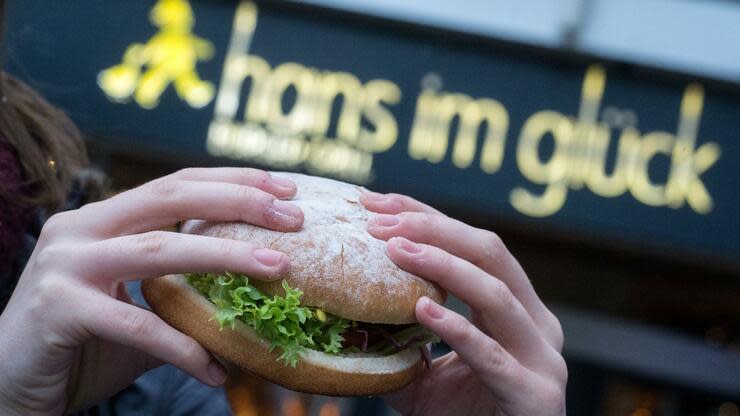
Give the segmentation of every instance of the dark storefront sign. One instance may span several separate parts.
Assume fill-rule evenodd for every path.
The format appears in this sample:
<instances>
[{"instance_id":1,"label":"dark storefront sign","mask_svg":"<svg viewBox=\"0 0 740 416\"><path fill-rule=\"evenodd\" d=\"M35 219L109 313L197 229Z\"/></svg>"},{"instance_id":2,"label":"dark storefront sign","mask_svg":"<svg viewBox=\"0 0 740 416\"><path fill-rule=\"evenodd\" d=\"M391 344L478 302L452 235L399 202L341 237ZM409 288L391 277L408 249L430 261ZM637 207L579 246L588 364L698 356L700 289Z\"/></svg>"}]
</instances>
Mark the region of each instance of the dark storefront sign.
<instances>
[{"instance_id":1,"label":"dark storefront sign","mask_svg":"<svg viewBox=\"0 0 740 416\"><path fill-rule=\"evenodd\" d=\"M403 192L470 212L617 243L703 257L738 265L740 184L740 94L728 87L587 58L556 56L550 53L296 5L203 0L97 1L60 0L53 2L10 2L9 67L70 113L86 132L111 143L158 152L163 157L224 158L277 169L301 170Z\"/></svg>"}]
</instances>

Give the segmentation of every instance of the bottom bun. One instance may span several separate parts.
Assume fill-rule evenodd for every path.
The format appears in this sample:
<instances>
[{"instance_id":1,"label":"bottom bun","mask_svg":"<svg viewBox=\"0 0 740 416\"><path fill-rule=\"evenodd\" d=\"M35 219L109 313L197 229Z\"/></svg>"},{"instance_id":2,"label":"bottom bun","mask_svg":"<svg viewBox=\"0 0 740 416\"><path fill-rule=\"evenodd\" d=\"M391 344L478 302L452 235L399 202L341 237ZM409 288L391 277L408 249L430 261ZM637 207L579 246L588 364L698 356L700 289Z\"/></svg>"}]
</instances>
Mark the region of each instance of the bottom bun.
<instances>
[{"instance_id":1,"label":"bottom bun","mask_svg":"<svg viewBox=\"0 0 740 416\"><path fill-rule=\"evenodd\" d=\"M316 394L342 396L374 395L387 393L398 390L409 383L423 371L422 357L418 349L405 350L389 356L362 354L332 355L307 348L295 368L276 361L280 354L277 350L269 352L269 342L261 339L251 327L237 320L234 330L227 328L220 330L217 322L211 319L216 313L216 307L186 282L183 275L168 275L160 278L146 280L142 284L142 290L145 298L155 313L173 327L192 337L208 350L243 369L257 374L268 380L293 390Z\"/></svg>"}]
</instances>

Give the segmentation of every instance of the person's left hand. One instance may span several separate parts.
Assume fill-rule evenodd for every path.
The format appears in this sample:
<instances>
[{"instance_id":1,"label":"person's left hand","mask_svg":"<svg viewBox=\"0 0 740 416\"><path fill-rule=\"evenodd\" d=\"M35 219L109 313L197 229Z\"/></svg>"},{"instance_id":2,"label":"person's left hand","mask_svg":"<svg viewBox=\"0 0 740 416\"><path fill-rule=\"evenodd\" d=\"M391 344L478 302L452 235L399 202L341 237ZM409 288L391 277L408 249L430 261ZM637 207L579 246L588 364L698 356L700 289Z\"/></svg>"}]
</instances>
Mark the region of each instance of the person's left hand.
<instances>
[{"instance_id":1,"label":"person's left hand","mask_svg":"<svg viewBox=\"0 0 740 416\"><path fill-rule=\"evenodd\" d=\"M518 415L565 416L565 390L567 378L567 367L561 355L563 336L559 322L538 297L524 271L496 234L470 226L446 216L426 205L403 195L363 193L361 201L369 210L381 214L370 220L367 230L375 237L387 241L388 256L402 268L438 284L471 306L471 321L423 296L416 304L416 317L420 323L441 337L454 350L435 360L430 368L417 380L402 390L385 398L391 405L405 415Z\"/></svg>"}]
</instances>

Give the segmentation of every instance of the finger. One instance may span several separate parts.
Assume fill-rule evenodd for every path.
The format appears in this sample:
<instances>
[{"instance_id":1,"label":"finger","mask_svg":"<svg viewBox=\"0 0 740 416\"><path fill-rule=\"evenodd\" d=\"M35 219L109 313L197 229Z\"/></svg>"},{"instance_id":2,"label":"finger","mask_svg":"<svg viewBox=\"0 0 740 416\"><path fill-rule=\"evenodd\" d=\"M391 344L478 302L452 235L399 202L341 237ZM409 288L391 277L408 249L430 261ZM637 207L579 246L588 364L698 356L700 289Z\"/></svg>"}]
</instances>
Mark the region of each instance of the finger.
<instances>
[{"instance_id":1,"label":"finger","mask_svg":"<svg viewBox=\"0 0 740 416\"><path fill-rule=\"evenodd\" d=\"M374 237L385 240L395 237L403 237L412 241L438 247L451 254L466 260L491 275L503 281L532 317L538 328L542 330L543 334L556 341L559 325L552 329L554 317L537 295L525 272L500 239L495 233L473 227L452 218L415 212L405 212L397 215L377 215L368 222L368 230Z\"/></svg>"},{"instance_id":2,"label":"finger","mask_svg":"<svg viewBox=\"0 0 740 416\"><path fill-rule=\"evenodd\" d=\"M285 199L291 198L296 194L297 188L295 183L291 180L262 170L250 168L220 167L222 168L189 168L183 169L169 176L169 177L181 180L215 182L223 182L254 187L269 193L278 198Z\"/></svg>"},{"instance_id":3,"label":"finger","mask_svg":"<svg viewBox=\"0 0 740 416\"><path fill-rule=\"evenodd\" d=\"M522 388L534 377L532 373L520 363L500 344L479 330L462 316L437 304L426 297L421 297L415 306L416 317L421 324L436 334L454 350L459 356L488 387L496 397L505 398L507 401L518 397L525 391L530 390Z\"/></svg>"},{"instance_id":4,"label":"finger","mask_svg":"<svg viewBox=\"0 0 740 416\"><path fill-rule=\"evenodd\" d=\"M390 239L387 244L389 257L402 268L421 277L435 282L470 306L475 314L481 317L481 329L495 338L506 348L510 350L521 360L534 363L545 349L544 341L528 313L504 283L489 275L470 263L433 246L414 243L401 237Z\"/></svg>"},{"instance_id":5,"label":"finger","mask_svg":"<svg viewBox=\"0 0 740 416\"><path fill-rule=\"evenodd\" d=\"M222 366L201 346L194 340L171 327L151 312L107 297L99 293L93 292L86 299L85 305L95 305L84 312L83 325L93 334L103 339L140 350L160 360L171 363L207 385L217 386L223 384L227 375Z\"/></svg>"},{"instance_id":6,"label":"finger","mask_svg":"<svg viewBox=\"0 0 740 416\"><path fill-rule=\"evenodd\" d=\"M266 248L259 248L248 242L211 237L160 231L154 231L148 233L119 237L92 243L82 251L80 263L89 265L83 273L95 281L116 281L149 278L174 273L210 272L226 270L243 273L254 279L271 280L281 276L289 269L289 259L284 253Z\"/></svg>"},{"instance_id":7,"label":"finger","mask_svg":"<svg viewBox=\"0 0 740 416\"><path fill-rule=\"evenodd\" d=\"M368 191L364 191L360 197L360 201L368 210L380 213L391 214L395 214L408 211L415 212L423 212L433 214L444 215L439 211L408 196L394 193L386 194L382 194Z\"/></svg>"},{"instance_id":8,"label":"finger","mask_svg":"<svg viewBox=\"0 0 740 416\"><path fill-rule=\"evenodd\" d=\"M109 236L138 233L167 227L188 219L199 219L219 221L241 221L271 229L282 231L296 231L302 226L303 213L295 204L277 199L273 195L253 187L219 182L201 182L169 179L153 182L118 195L110 199L86 206L80 210L80 214L86 216L91 227L98 235Z\"/></svg>"}]
</instances>

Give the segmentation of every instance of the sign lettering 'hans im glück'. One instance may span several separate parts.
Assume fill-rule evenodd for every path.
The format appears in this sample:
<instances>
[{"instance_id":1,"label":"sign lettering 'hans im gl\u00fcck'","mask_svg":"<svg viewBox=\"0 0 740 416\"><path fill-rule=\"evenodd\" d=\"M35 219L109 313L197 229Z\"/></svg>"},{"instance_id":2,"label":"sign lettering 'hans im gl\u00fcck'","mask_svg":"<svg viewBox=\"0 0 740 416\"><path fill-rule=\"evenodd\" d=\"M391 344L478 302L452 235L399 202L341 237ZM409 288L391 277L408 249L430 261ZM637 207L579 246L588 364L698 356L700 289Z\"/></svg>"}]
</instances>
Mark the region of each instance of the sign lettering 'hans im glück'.
<instances>
[{"instance_id":1,"label":"sign lettering 'hans im gl\u00fcck'","mask_svg":"<svg viewBox=\"0 0 740 416\"><path fill-rule=\"evenodd\" d=\"M248 52L259 19L256 5L244 1L237 7L215 104L215 116L208 129L207 149L213 155L245 160L277 168L305 168L311 172L366 183L372 178L373 155L391 150L398 141L399 127L392 108L400 103L403 91L394 82L379 78L364 82L349 72L321 70L290 61L273 66L266 59ZM587 70L582 86L580 110L575 118L554 110L539 110L524 121L516 145L516 163L521 175L533 184L545 187L539 192L516 185L509 195L510 204L520 212L535 217L552 215L564 206L569 191L585 187L601 197L616 197L628 192L637 200L647 205L680 208L686 203L697 213L710 213L714 202L700 175L715 165L721 154L718 143L696 143L703 104L703 88L695 83L685 88L676 134L660 131L641 133L634 124L613 125L599 118L606 82L605 69L595 64ZM186 0L160 0L151 11L150 20L160 31L145 44L134 44L126 50L122 63L100 72L99 83L108 96L119 101L132 97L142 108L154 108L167 85L173 84L178 95L192 107L199 108L210 102L214 92L211 83L200 79L195 68L198 60L211 58L213 45L191 33L195 18ZM505 146L512 126L506 104L493 98L475 99L464 94L423 89L418 95L407 147L409 157L437 164L449 158L458 169L478 168L487 175L495 175L504 162ZM650 178L650 162L659 156L671 159L665 183ZM554 140L554 152L547 158L540 157L541 142L547 138ZM613 147L617 148L612 171L607 170L608 152ZM285 96L292 93L295 97L288 109L284 106ZM334 137L330 133L331 124L336 124ZM237 114L244 101L245 111ZM338 113L332 110L341 101Z\"/></svg>"},{"instance_id":2,"label":"sign lettering 'hans im gl\u00fcck'","mask_svg":"<svg viewBox=\"0 0 740 416\"><path fill-rule=\"evenodd\" d=\"M304 166L312 171L365 182L371 177L372 154L388 151L398 141L398 127L391 108L401 100L401 89L389 80L375 79L363 84L356 76L346 72L322 71L291 62L272 67L264 58L247 53L257 24L257 8L251 3L242 3L238 8L216 103L215 118L209 130L208 149L212 154L255 161L278 167ZM630 192L635 199L647 205L680 208L686 201L695 212L705 214L712 210L713 200L700 176L716 162L720 153L718 144L709 142L697 147L697 132L702 110L703 90L697 83L687 87L682 101L677 134L658 131L642 134L632 125L621 126L621 134L612 138L614 127L598 118L606 81L605 71L598 65L588 68L583 84L580 110L576 119L548 109L533 114L522 127L517 146L516 159L521 174L534 184L547 186L541 194L517 186L511 193L510 202L518 211L533 216L546 216L557 212L565 203L568 190L586 187L596 194L605 197L615 197ZM438 164L451 154L452 163L459 169L472 168L482 130L484 134L477 167L487 174L495 174L503 162L506 139L509 132L509 116L505 105L492 98L475 99L460 93L440 93L425 89L418 97L408 147L410 157ZM667 183L658 183L649 177L651 159L662 155L671 159ZM537 154L541 142L548 135L555 140L555 151L546 161ZM615 167L607 173L606 161L611 139L618 142ZM333 105L340 97L342 103L336 122L336 137L329 137ZM287 112L283 107L283 96L292 88L295 92L295 102ZM251 81L248 96L239 95L246 80ZM236 113L242 99L246 99L246 110L243 116ZM459 124L453 137L452 123L456 118Z\"/></svg>"},{"instance_id":3,"label":"sign lettering 'hans im gl\u00fcck'","mask_svg":"<svg viewBox=\"0 0 740 416\"><path fill-rule=\"evenodd\" d=\"M238 4L195 0L131 0L124 9L115 2L97 3L88 0L85 10L106 16L68 35L76 37L58 48L66 55L69 68L43 64L43 43L14 48L41 85L55 85L55 79L82 79L91 89L84 97L42 89L43 93L70 112L84 129L102 140L125 142L126 150L148 149L164 157L185 157L194 162L231 159L274 169L301 170L404 193L469 212L508 219L546 218L531 224L551 224L577 233L661 247L665 245L731 257L740 243L739 217L740 144L737 140L740 97L732 86L678 74L668 77L652 70L606 61L594 64L584 57L556 53L544 54L531 48L441 32L424 31L293 3L243 1ZM60 0L48 6L49 13L70 9L71 0ZM44 17L20 15L18 22Z\"/></svg>"}]
</instances>

